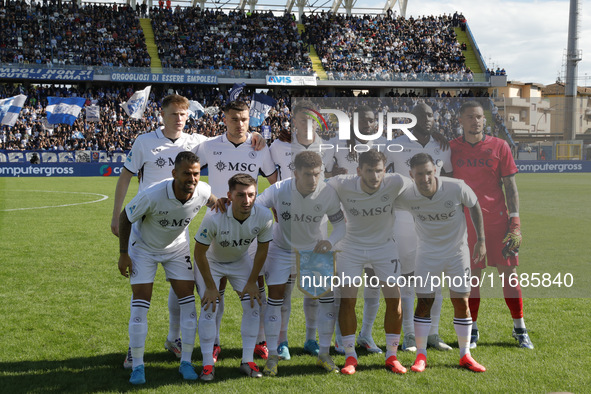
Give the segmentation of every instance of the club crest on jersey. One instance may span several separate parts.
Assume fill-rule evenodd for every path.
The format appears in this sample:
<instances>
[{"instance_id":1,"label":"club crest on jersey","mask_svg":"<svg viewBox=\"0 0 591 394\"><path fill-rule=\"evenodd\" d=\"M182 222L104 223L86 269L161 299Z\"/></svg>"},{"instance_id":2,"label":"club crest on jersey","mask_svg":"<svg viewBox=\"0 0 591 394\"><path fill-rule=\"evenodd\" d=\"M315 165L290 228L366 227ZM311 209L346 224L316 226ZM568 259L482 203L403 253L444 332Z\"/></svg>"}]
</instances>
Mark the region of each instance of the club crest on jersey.
<instances>
[{"instance_id":1,"label":"club crest on jersey","mask_svg":"<svg viewBox=\"0 0 591 394\"><path fill-rule=\"evenodd\" d=\"M287 221L291 219L291 215L290 212L285 211L281 213L281 216L284 221Z\"/></svg>"},{"instance_id":2,"label":"club crest on jersey","mask_svg":"<svg viewBox=\"0 0 591 394\"><path fill-rule=\"evenodd\" d=\"M322 209L322 205L320 204L316 204L313 209L314 209L315 212L320 212Z\"/></svg>"},{"instance_id":3,"label":"club crest on jersey","mask_svg":"<svg viewBox=\"0 0 591 394\"><path fill-rule=\"evenodd\" d=\"M249 158L253 159L257 157L257 153L254 151L250 151L248 155L249 157Z\"/></svg>"},{"instance_id":4,"label":"club crest on jersey","mask_svg":"<svg viewBox=\"0 0 591 394\"><path fill-rule=\"evenodd\" d=\"M260 231L260 227L254 227L251 231L251 232L253 235L257 235Z\"/></svg>"},{"instance_id":5,"label":"club crest on jersey","mask_svg":"<svg viewBox=\"0 0 591 394\"><path fill-rule=\"evenodd\" d=\"M166 164L166 160L164 158L160 157L154 162L160 168L164 167Z\"/></svg>"},{"instance_id":6,"label":"club crest on jersey","mask_svg":"<svg viewBox=\"0 0 591 394\"><path fill-rule=\"evenodd\" d=\"M381 197L381 201L384 202L388 201L390 197L389 194L385 194Z\"/></svg>"},{"instance_id":7,"label":"club crest on jersey","mask_svg":"<svg viewBox=\"0 0 591 394\"><path fill-rule=\"evenodd\" d=\"M198 212L201 208L201 206L198 206L194 208L193 211L194 212Z\"/></svg>"},{"instance_id":8,"label":"club crest on jersey","mask_svg":"<svg viewBox=\"0 0 591 394\"><path fill-rule=\"evenodd\" d=\"M218 171L222 171L226 168L226 164L224 162L220 161L218 161L215 165L215 166Z\"/></svg>"},{"instance_id":9,"label":"club crest on jersey","mask_svg":"<svg viewBox=\"0 0 591 394\"><path fill-rule=\"evenodd\" d=\"M444 205L447 208L452 208L454 205L452 201L450 200L449 200L445 202Z\"/></svg>"}]
</instances>

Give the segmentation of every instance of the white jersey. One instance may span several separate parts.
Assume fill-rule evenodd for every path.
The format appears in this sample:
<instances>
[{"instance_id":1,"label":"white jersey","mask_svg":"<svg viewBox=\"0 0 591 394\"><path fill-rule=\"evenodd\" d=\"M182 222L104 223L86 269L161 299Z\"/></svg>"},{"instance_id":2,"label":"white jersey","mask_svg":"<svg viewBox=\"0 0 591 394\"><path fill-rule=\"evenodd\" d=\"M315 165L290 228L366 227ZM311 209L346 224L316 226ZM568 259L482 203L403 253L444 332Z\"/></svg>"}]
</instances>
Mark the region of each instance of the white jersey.
<instances>
[{"instance_id":1,"label":"white jersey","mask_svg":"<svg viewBox=\"0 0 591 394\"><path fill-rule=\"evenodd\" d=\"M347 170L347 174L353 175L357 174L358 160L360 154L369 150L375 150L384 153L388 157L386 148L387 150L388 141L383 137L380 138L363 143L356 141L354 147L349 148L346 141L335 138L330 141L329 142L335 146L334 151L334 159L337 166ZM386 167L390 164L387 161Z\"/></svg>"},{"instance_id":2,"label":"white jersey","mask_svg":"<svg viewBox=\"0 0 591 394\"><path fill-rule=\"evenodd\" d=\"M227 212L212 212L212 214L205 216L195 237L196 242L206 245L211 245L206 254L209 262L226 263L235 262L248 255L248 248L256 239L261 243L270 242L272 239L272 226L273 222L272 213L266 208L256 205L252 209L250 216L242 223L235 219L232 212L232 205L227 207Z\"/></svg>"},{"instance_id":3,"label":"white jersey","mask_svg":"<svg viewBox=\"0 0 591 394\"><path fill-rule=\"evenodd\" d=\"M199 144L207 140L207 137L197 134L190 135L183 132L175 142L164 136L161 128L155 129L155 131L138 136L135 141L130 152L127 157L124 167L133 174L137 174L141 172L141 176L138 191L142 191L155 184L167 179L172 178L172 171L177 154L184 151L194 151Z\"/></svg>"},{"instance_id":4,"label":"white jersey","mask_svg":"<svg viewBox=\"0 0 591 394\"><path fill-rule=\"evenodd\" d=\"M134 223L130 240L130 245L144 249L152 253L166 253L188 246L188 225L198 212L208 201L211 195L211 189L207 183L199 182L191 198L183 204L175 196L172 184L174 180L166 180L139 193L126 205L125 210L130 222Z\"/></svg>"},{"instance_id":5,"label":"white jersey","mask_svg":"<svg viewBox=\"0 0 591 394\"><path fill-rule=\"evenodd\" d=\"M234 175L240 173L245 173L250 175L257 181L259 173L266 177L272 175L276 170L274 162L271 158L269 150L266 146L259 151L255 151L252 147L252 135L249 134L246 141L237 146L228 140L225 134L206 141L199 145L196 152L197 156L199 156L202 167L208 165L208 182L211 185L213 194L220 197L225 197L228 191L228 180Z\"/></svg>"},{"instance_id":6,"label":"white jersey","mask_svg":"<svg viewBox=\"0 0 591 394\"><path fill-rule=\"evenodd\" d=\"M437 177L437 191L430 199L420 194L413 182L413 187L406 189L396 200L396 207L409 211L414 218L418 241L417 254L437 257L445 257L457 254L462 246L467 246L467 230L464 212L464 206L471 208L477 203L477 197L470 187L462 180L445 177Z\"/></svg>"},{"instance_id":7,"label":"white jersey","mask_svg":"<svg viewBox=\"0 0 591 394\"><path fill-rule=\"evenodd\" d=\"M335 189L344 208L347 225L345 238L342 242L367 248L383 246L387 242L392 239L392 229L394 222L394 200L405 188L410 187L411 180L403 177L398 174L386 174L379 188L374 194L368 194L361 189L361 177L349 175L336 176L328 180L329 185Z\"/></svg>"},{"instance_id":8,"label":"white jersey","mask_svg":"<svg viewBox=\"0 0 591 394\"><path fill-rule=\"evenodd\" d=\"M321 157L323 165L322 169L322 177L325 171L331 172L334 164L334 150L330 148L322 138L315 134L313 143L307 146L300 144L294 133L291 143L281 141L277 139L271 145L270 149L274 163L278 165L280 170L280 179L282 180L293 176L293 171L295 170L294 159L297 154L304 151L309 151L318 153Z\"/></svg>"},{"instance_id":9,"label":"white jersey","mask_svg":"<svg viewBox=\"0 0 591 394\"><path fill-rule=\"evenodd\" d=\"M424 147L416 141L410 140L409 136L403 135L391 142L402 146L403 150L399 152L386 152L387 160L392 163L394 167L394 171L404 176L409 176L410 166L410 159L415 155L419 153L426 153L432 156L436 166L436 176L440 175L442 169L448 173L452 172L451 157L451 148L444 151L440 148L440 144L431 137L429 141Z\"/></svg>"},{"instance_id":10,"label":"white jersey","mask_svg":"<svg viewBox=\"0 0 591 394\"><path fill-rule=\"evenodd\" d=\"M289 178L272 185L263 192L256 200L258 204L275 210L277 222L274 227L273 242L282 249L289 250L293 249L304 250L312 250L318 242L324 238L321 224L326 214L331 221L336 222L344 219L340 206L340 201L334 189L321 181L314 192L304 197L297 191L294 178Z\"/></svg>"}]
</instances>

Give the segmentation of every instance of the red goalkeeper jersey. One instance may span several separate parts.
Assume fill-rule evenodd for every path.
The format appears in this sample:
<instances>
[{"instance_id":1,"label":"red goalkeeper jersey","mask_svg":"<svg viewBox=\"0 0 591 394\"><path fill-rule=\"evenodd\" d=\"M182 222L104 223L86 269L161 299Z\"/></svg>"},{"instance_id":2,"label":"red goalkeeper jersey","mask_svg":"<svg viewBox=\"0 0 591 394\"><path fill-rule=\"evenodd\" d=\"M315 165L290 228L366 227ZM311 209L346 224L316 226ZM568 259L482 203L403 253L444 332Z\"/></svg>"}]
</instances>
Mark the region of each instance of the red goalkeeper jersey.
<instances>
[{"instance_id":1,"label":"red goalkeeper jersey","mask_svg":"<svg viewBox=\"0 0 591 394\"><path fill-rule=\"evenodd\" d=\"M454 177L465 181L477 195L486 223L491 224L507 220L504 215L507 211L501 178L518 173L516 165L507 142L495 137L485 136L483 140L474 145L467 143L462 135L450 142L453 171Z\"/></svg>"}]
</instances>

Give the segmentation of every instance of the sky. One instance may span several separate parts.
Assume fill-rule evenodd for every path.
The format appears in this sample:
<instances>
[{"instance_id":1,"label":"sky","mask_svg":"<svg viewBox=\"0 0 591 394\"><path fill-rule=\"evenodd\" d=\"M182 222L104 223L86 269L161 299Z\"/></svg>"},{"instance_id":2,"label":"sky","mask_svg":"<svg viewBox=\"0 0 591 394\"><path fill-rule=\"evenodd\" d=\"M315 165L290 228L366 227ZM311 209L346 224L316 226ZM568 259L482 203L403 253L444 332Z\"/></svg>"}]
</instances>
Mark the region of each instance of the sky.
<instances>
[{"instance_id":1,"label":"sky","mask_svg":"<svg viewBox=\"0 0 591 394\"><path fill-rule=\"evenodd\" d=\"M547 85L555 82L560 73L565 77L566 69L562 67L567 46L570 0L546 0L408 0L407 9L407 16L453 14L456 10L463 13L476 40L487 66L499 66L507 71L508 80L541 83ZM578 64L578 86L591 86L591 0L579 0L580 5L579 22L579 36L578 47L582 52L582 60ZM358 0L357 5L370 4L375 8L375 1ZM397 3L394 9L400 11Z\"/></svg>"}]
</instances>

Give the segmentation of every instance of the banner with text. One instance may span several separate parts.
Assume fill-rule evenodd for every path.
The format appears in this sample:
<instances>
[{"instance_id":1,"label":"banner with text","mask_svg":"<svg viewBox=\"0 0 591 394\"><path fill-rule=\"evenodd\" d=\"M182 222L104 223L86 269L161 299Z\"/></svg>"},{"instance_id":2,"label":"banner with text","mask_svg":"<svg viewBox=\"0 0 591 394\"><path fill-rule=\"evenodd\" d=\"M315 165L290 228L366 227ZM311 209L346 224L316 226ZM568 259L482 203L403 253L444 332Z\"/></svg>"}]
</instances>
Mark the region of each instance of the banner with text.
<instances>
[{"instance_id":1,"label":"banner with text","mask_svg":"<svg viewBox=\"0 0 591 394\"><path fill-rule=\"evenodd\" d=\"M193 84L204 84L217 85L218 83L217 76L213 75L176 74L161 74L139 73L111 73L111 81L124 82L134 82L157 83Z\"/></svg>"},{"instance_id":2,"label":"banner with text","mask_svg":"<svg viewBox=\"0 0 591 394\"><path fill-rule=\"evenodd\" d=\"M9 79L22 79L45 80L81 81L92 81L94 76L94 71L90 70L77 70L55 69L54 68L48 69L11 68L0 68L0 78Z\"/></svg>"}]
</instances>

